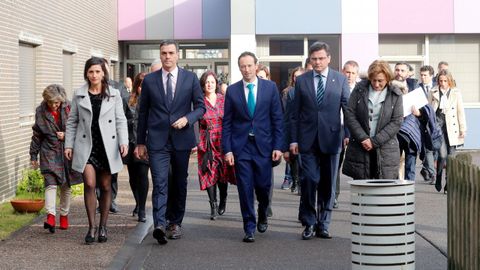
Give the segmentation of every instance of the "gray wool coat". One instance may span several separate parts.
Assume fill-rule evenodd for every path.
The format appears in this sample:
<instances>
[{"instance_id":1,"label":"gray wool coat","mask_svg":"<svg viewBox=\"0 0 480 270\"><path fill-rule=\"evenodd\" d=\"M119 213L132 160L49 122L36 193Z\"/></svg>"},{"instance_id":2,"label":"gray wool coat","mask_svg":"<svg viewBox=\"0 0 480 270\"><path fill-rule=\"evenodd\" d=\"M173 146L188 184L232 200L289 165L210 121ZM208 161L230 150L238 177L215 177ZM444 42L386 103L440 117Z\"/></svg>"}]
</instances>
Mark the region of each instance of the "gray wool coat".
<instances>
[{"instance_id":1,"label":"gray wool coat","mask_svg":"<svg viewBox=\"0 0 480 270\"><path fill-rule=\"evenodd\" d=\"M403 121L403 109L402 94L399 88L389 85L387 88L387 94L381 109L381 115L377 127L376 135L371 138L373 149L377 154L377 173L380 179L398 179L400 157L399 144L397 138L397 134ZM363 81L357 84L350 97L348 107L345 113L345 121L350 133L350 141L345 156L342 172L346 175L356 179L371 179L374 177L370 173L370 156L368 152L362 148L361 142L370 137L368 102L369 81Z\"/></svg>"},{"instance_id":2,"label":"gray wool coat","mask_svg":"<svg viewBox=\"0 0 480 270\"><path fill-rule=\"evenodd\" d=\"M73 157L72 168L76 171L83 173L92 149L92 136L91 129L93 113L88 91L88 84L86 84L75 91L72 100L71 107L71 111L67 122L65 140L65 148L73 148ZM119 90L109 87L110 97L106 98L102 101L99 119L99 125L111 173L113 174L121 171L123 167L121 156L119 149L120 145L128 145L128 133L127 122L123 108L122 99Z\"/></svg>"}]
</instances>

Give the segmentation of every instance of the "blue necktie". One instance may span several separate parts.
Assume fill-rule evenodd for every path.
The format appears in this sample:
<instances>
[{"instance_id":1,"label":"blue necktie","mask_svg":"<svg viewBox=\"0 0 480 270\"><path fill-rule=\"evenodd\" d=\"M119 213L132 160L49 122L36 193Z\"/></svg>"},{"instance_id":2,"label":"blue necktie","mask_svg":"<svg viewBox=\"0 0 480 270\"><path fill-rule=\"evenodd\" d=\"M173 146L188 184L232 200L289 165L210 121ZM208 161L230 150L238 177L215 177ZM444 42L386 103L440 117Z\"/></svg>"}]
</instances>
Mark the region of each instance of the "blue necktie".
<instances>
[{"instance_id":1,"label":"blue necktie","mask_svg":"<svg viewBox=\"0 0 480 270\"><path fill-rule=\"evenodd\" d=\"M316 92L316 96L317 104L320 105L322 104L325 92L325 89L323 84L323 80L321 75L316 75L319 79Z\"/></svg>"},{"instance_id":2,"label":"blue necktie","mask_svg":"<svg viewBox=\"0 0 480 270\"><path fill-rule=\"evenodd\" d=\"M167 76L166 89L167 107L169 110L171 105L171 104L173 100L172 79L171 81L172 74L170 73L168 73Z\"/></svg>"},{"instance_id":3,"label":"blue necktie","mask_svg":"<svg viewBox=\"0 0 480 270\"><path fill-rule=\"evenodd\" d=\"M247 102L248 111L249 111L251 117L253 117L255 110L255 100L253 91L254 85L251 83L247 84L247 86L249 90Z\"/></svg>"}]
</instances>

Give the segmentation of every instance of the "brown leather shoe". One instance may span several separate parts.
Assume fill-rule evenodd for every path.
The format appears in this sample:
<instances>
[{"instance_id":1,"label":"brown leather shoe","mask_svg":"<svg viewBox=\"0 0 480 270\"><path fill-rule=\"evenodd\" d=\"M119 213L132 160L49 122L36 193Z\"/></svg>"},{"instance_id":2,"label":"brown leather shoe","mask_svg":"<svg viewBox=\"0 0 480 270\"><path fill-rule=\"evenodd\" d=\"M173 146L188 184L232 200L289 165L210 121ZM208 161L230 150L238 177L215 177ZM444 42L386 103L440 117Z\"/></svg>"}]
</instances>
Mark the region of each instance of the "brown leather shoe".
<instances>
[{"instance_id":1,"label":"brown leather shoe","mask_svg":"<svg viewBox=\"0 0 480 270\"><path fill-rule=\"evenodd\" d=\"M176 224L170 224L167 228L166 234L168 238L173 240L178 239L180 239L182 236L181 226Z\"/></svg>"}]
</instances>

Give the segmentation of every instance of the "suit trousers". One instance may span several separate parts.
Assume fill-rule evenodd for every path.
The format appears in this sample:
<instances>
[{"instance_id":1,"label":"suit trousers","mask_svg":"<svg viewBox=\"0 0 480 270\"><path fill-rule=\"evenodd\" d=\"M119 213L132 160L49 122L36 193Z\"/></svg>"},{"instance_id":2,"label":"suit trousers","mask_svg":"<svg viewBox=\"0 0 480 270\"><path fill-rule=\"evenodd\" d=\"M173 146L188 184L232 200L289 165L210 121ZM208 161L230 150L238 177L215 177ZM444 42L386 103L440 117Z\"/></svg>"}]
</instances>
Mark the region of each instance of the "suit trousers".
<instances>
[{"instance_id":1,"label":"suit trousers","mask_svg":"<svg viewBox=\"0 0 480 270\"><path fill-rule=\"evenodd\" d=\"M303 226L317 225L319 230L328 230L331 219L331 214L335 197L336 179L338 171L339 154L329 154L321 153L318 147L313 147L310 151L302 152L301 157L302 182L301 187L301 205L300 213Z\"/></svg>"},{"instance_id":2,"label":"suit trousers","mask_svg":"<svg viewBox=\"0 0 480 270\"><path fill-rule=\"evenodd\" d=\"M170 224L174 224L181 225L184 216L187 192L188 165L191 150L175 150L170 140L162 150L148 150L149 160L153 186L152 195L153 218L155 227L161 226L165 227ZM172 171L171 181L169 183L169 172L170 166Z\"/></svg>"},{"instance_id":3,"label":"suit trousers","mask_svg":"<svg viewBox=\"0 0 480 270\"><path fill-rule=\"evenodd\" d=\"M272 183L271 179L272 175L272 162L271 157L263 157L258 150L254 140L254 138L249 138L245 146L239 154L235 156L235 166L238 192L245 233L254 233L256 226L256 217L254 203L254 191L258 202L258 210L259 220L266 220L267 211L267 207L269 203L269 193Z\"/></svg>"}]
</instances>

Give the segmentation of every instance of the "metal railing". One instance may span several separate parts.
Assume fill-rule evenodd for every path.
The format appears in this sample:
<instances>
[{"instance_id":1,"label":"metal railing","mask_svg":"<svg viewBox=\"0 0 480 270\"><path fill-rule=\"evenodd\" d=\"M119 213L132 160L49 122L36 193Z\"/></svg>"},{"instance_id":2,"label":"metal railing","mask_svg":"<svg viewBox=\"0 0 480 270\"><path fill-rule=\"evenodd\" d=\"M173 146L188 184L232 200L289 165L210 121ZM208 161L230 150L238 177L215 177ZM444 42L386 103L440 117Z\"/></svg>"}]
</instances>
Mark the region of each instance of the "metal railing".
<instances>
[{"instance_id":1,"label":"metal railing","mask_svg":"<svg viewBox=\"0 0 480 270\"><path fill-rule=\"evenodd\" d=\"M476 270L480 269L480 168L476 165L472 164L472 156L468 153L459 153L457 156L449 158L447 163L448 185L448 269L469 269Z\"/></svg>"}]
</instances>

